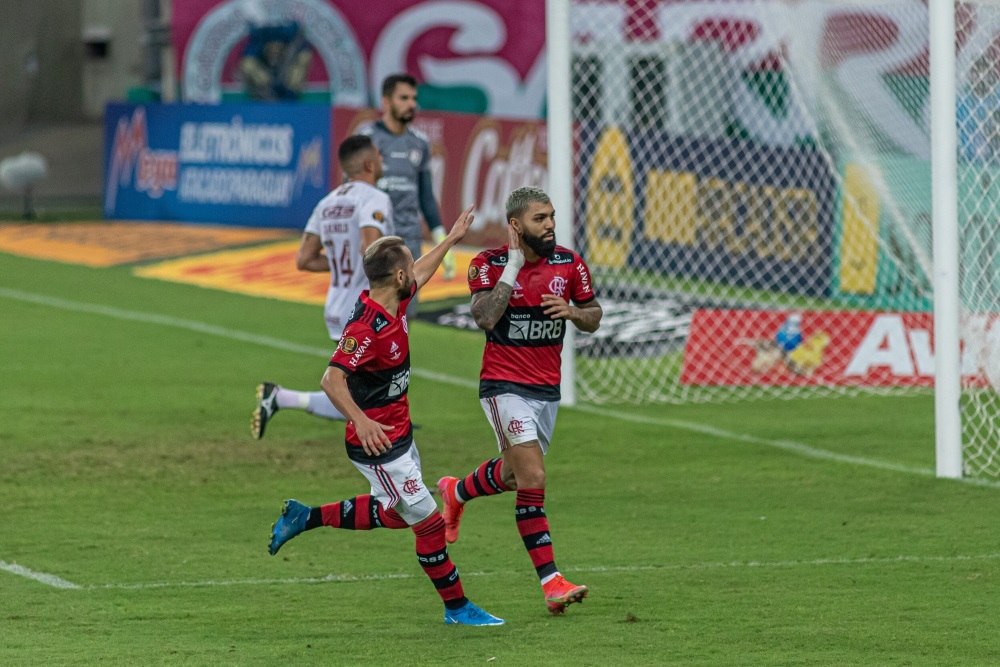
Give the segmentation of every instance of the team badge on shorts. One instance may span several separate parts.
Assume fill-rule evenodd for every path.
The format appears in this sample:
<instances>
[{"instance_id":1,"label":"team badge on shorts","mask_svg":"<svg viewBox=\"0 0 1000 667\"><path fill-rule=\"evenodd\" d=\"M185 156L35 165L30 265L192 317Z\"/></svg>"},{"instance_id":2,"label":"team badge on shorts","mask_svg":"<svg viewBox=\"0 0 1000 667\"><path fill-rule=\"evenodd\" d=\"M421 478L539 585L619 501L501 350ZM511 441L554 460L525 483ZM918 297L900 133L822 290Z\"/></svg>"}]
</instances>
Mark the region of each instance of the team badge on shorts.
<instances>
[{"instance_id":1,"label":"team badge on shorts","mask_svg":"<svg viewBox=\"0 0 1000 667\"><path fill-rule=\"evenodd\" d=\"M513 435L522 435L525 431L525 427L524 423L520 420L515 418L516 419L511 419L507 427L507 431Z\"/></svg>"},{"instance_id":2,"label":"team badge on shorts","mask_svg":"<svg viewBox=\"0 0 1000 667\"><path fill-rule=\"evenodd\" d=\"M357 350L358 346L358 341L353 337L348 336L342 339L340 343L340 347L342 351L346 354L353 354Z\"/></svg>"},{"instance_id":3,"label":"team badge on shorts","mask_svg":"<svg viewBox=\"0 0 1000 667\"><path fill-rule=\"evenodd\" d=\"M385 215L382 211L375 210L372 215L373 219L379 222L383 222L385 219Z\"/></svg>"}]
</instances>

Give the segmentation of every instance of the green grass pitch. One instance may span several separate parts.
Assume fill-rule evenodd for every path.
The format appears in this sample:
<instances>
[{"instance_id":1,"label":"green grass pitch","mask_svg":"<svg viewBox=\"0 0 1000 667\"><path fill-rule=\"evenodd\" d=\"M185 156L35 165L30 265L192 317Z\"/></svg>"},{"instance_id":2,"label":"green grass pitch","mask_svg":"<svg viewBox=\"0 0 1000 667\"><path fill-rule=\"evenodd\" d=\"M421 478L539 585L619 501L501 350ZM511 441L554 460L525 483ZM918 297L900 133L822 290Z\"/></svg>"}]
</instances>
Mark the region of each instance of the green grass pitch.
<instances>
[{"instance_id":1,"label":"green grass pitch","mask_svg":"<svg viewBox=\"0 0 1000 667\"><path fill-rule=\"evenodd\" d=\"M315 504L358 495L367 488L342 451L342 426L297 413L279 413L261 443L250 439L248 428L255 384L267 378L295 388L316 386L330 346L317 308L135 278L127 268L97 270L0 255L0 527L0 665L1000 665L1000 550L997 546L1000 486L934 480L932 397L842 399L670 407L584 406L562 409L549 458L547 504L558 563L569 579L590 585L591 596L562 617L550 617L514 525L512 495L477 500L466 511L461 540L450 549L471 599L508 621L500 628L447 627L442 623L442 607L415 560L410 531L312 531L291 541L276 558L265 552L270 526L287 496ZM427 482L467 471L495 451L474 390L482 337L415 323L411 327L413 375L410 397Z\"/></svg>"}]
</instances>

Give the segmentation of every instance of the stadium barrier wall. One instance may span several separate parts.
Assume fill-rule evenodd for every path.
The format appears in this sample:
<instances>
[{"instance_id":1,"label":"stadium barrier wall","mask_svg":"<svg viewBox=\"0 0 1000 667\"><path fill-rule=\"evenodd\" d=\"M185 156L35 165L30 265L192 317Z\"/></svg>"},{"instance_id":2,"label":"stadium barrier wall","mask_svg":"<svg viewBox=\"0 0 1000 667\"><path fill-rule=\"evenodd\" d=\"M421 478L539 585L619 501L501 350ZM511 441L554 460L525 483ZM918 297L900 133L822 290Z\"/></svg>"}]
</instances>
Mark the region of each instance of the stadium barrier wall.
<instances>
[{"instance_id":1,"label":"stadium barrier wall","mask_svg":"<svg viewBox=\"0 0 1000 667\"><path fill-rule=\"evenodd\" d=\"M306 104L231 104L213 105L109 104L105 116L104 165L104 210L106 219L170 220L302 229L315 204L343 179L336 157L338 143L364 123L379 117L373 109L323 107ZM547 132L543 121L489 117L460 113L421 112L413 126L428 138L435 192L447 227L468 204L477 205L477 218L464 243L482 248L506 242L504 202L509 191L523 185L547 186Z\"/></svg>"}]
</instances>

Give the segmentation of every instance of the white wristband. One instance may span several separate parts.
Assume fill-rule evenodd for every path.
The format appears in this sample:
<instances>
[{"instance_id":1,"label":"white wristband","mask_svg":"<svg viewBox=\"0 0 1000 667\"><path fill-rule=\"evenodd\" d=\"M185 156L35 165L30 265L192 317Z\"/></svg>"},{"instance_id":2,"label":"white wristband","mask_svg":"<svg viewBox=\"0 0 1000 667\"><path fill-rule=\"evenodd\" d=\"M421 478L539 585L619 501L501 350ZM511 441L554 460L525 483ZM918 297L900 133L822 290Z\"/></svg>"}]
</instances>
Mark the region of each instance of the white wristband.
<instances>
[{"instance_id":1,"label":"white wristband","mask_svg":"<svg viewBox=\"0 0 1000 667\"><path fill-rule=\"evenodd\" d=\"M508 263L505 267L499 279L499 282L504 283L513 288L515 284L517 275L519 273L520 267Z\"/></svg>"}]
</instances>

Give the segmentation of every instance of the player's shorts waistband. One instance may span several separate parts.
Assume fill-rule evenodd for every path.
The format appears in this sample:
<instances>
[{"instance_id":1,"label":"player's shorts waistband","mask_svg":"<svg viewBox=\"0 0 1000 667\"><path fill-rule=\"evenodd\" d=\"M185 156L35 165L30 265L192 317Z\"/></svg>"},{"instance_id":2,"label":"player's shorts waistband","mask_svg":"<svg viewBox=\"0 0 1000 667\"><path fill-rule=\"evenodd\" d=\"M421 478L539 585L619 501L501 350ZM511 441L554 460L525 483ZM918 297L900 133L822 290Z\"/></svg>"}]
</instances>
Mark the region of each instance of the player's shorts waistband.
<instances>
[{"instance_id":1,"label":"player's shorts waistband","mask_svg":"<svg viewBox=\"0 0 1000 667\"><path fill-rule=\"evenodd\" d=\"M481 379L479 387L479 398L488 398L506 394L512 394L526 398L550 402L559 401L561 397L560 387L556 385L534 385L517 383L508 381L488 379Z\"/></svg>"}]
</instances>

